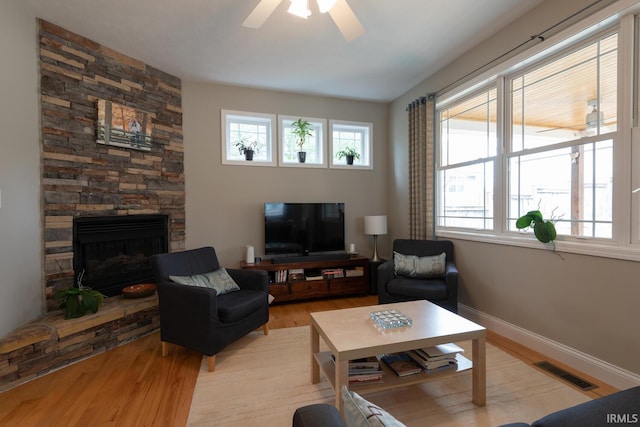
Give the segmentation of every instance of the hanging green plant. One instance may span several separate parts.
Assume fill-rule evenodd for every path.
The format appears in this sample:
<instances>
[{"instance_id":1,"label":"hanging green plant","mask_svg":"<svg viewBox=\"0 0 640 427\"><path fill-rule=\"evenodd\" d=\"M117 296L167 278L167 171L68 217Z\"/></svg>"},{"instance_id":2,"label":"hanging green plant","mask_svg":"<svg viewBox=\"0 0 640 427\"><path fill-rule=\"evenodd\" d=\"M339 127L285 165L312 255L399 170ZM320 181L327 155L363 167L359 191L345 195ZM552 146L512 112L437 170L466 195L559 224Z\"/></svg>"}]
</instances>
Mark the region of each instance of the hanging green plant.
<instances>
[{"instance_id":1,"label":"hanging green plant","mask_svg":"<svg viewBox=\"0 0 640 427\"><path fill-rule=\"evenodd\" d=\"M557 235L554 223L549 220L545 220L539 210L533 210L535 211L530 211L516 220L516 227L519 229L523 229L529 227L533 228L535 237L542 243L547 243L552 242L556 239Z\"/></svg>"}]
</instances>

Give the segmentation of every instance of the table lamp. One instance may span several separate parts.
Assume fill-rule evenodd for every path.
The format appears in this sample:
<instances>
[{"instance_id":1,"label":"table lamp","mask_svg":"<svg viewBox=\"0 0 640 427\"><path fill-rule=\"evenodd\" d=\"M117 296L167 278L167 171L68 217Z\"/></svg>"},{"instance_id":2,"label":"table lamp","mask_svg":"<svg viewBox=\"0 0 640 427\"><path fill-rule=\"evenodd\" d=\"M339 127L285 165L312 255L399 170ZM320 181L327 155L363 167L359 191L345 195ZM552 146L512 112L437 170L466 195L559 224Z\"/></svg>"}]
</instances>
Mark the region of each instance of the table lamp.
<instances>
[{"instance_id":1,"label":"table lamp","mask_svg":"<svg viewBox=\"0 0 640 427\"><path fill-rule=\"evenodd\" d=\"M382 260L378 257L377 248L377 239L378 235L382 235L387 234L387 217L384 215L379 215L375 216L364 216L364 231L366 235L373 235L374 241L374 248L373 257L370 259L373 261L378 261Z\"/></svg>"}]
</instances>

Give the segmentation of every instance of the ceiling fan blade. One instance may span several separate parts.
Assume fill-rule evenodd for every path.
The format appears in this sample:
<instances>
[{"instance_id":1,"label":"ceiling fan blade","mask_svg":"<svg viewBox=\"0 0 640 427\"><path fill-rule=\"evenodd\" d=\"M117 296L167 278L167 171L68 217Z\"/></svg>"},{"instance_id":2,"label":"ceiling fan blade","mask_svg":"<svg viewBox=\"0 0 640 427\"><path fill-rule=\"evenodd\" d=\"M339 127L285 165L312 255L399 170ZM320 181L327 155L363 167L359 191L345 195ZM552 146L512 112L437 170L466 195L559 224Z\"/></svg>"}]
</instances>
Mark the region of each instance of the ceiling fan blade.
<instances>
[{"instance_id":1,"label":"ceiling fan blade","mask_svg":"<svg viewBox=\"0 0 640 427\"><path fill-rule=\"evenodd\" d=\"M335 4L329 13L332 18L345 39L350 41L358 37L364 33L364 29L357 18L351 7L347 4L346 0L337 0Z\"/></svg>"},{"instance_id":2,"label":"ceiling fan blade","mask_svg":"<svg viewBox=\"0 0 640 427\"><path fill-rule=\"evenodd\" d=\"M274 11L281 2L283 0L261 0L260 2L245 20L242 25L249 28L257 28L261 27L264 23Z\"/></svg>"}]
</instances>

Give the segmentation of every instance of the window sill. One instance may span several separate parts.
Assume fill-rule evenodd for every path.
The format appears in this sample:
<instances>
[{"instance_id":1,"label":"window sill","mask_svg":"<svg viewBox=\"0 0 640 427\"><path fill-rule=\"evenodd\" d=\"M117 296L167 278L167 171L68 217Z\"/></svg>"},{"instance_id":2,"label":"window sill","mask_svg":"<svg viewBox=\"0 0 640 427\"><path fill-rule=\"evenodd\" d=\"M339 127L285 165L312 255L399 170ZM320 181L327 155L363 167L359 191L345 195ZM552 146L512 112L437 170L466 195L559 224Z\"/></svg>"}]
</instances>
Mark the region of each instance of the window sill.
<instances>
[{"instance_id":1,"label":"window sill","mask_svg":"<svg viewBox=\"0 0 640 427\"><path fill-rule=\"evenodd\" d=\"M250 161L246 160L223 160L222 163L224 165L247 166L262 166L273 167L277 166L274 162L255 160Z\"/></svg>"},{"instance_id":2,"label":"window sill","mask_svg":"<svg viewBox=\"0 0 640 427\"><path fill-rule=\"evenodd\" d=\"M640 247L636 246L617 246L612 243L608 244L596 243L586 238L583 242L581 242L555 240L555 252L570 253L599 257L610 258L631 261L640 261ZM457 231L445 230L441 229L437 231L437 237L474 241L478 242L496 244L527 248L545 250L553 250L554 247L552 243L544 244L536 240L534 236L512 234L514 235L501 235L478 232Z\"/></svg>"},{"instance_id":3,"label":"window sill","mask_svg":"<svg viewBox=\"0 0 640 427\"><path fill-rule=\"evenodd\" d=\"M281 161L279 164L280 167L286 167L307 168L327 168L327 164L325 163L315 163L307 162L303 163L299 162L287 162Z\"/></svg>"}]
</instances>

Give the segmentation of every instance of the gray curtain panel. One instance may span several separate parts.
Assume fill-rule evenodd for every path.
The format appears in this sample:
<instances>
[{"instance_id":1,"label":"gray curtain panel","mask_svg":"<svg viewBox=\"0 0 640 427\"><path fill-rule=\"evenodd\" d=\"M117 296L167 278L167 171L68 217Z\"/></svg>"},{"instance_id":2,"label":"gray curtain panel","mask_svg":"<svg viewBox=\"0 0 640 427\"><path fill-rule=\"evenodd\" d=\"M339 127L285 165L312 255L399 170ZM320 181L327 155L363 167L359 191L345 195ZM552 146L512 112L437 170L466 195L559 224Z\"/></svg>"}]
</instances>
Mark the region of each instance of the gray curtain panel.
<instances>
[{"instance_id":1,"label":"gray curtain panel","mask_svg":"<svg viewBox=\"0 0 640 427\"><path fill-rule=\"evenodd\" d=\"M435 120L435 96L417 98L407 107L409 124L409 151L408 155L409 167L409 230L411 239L434 239L434 186L435 178L434 174Z\"/></svg>"}]
</instances>

